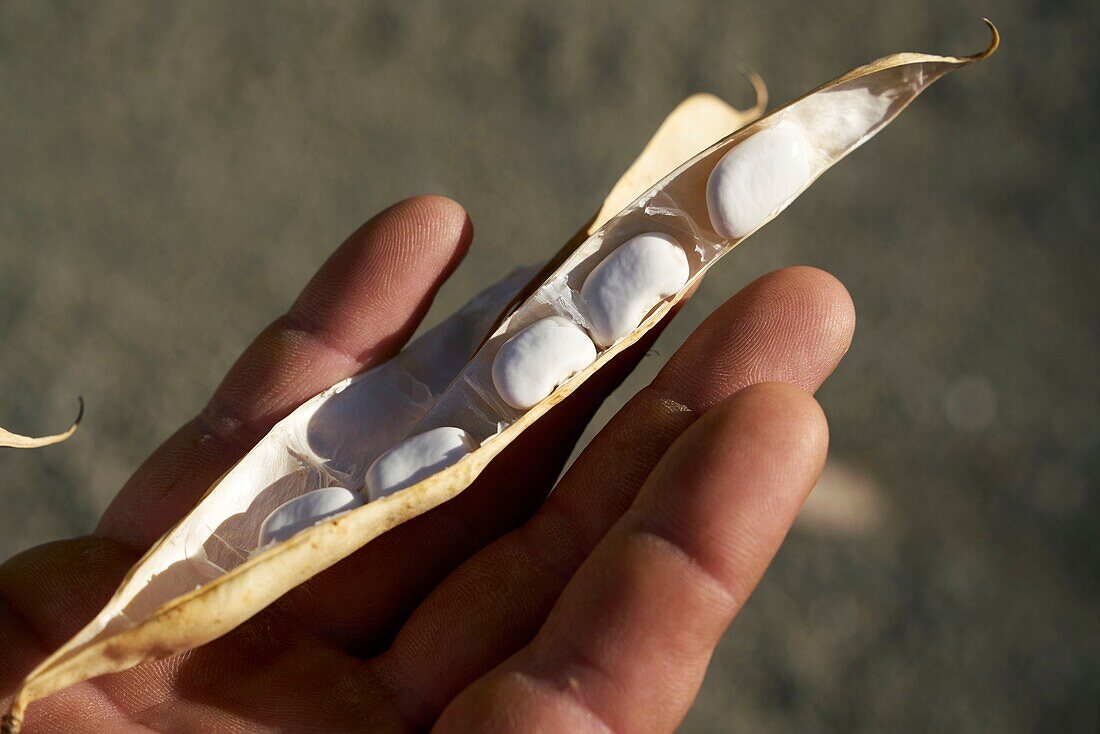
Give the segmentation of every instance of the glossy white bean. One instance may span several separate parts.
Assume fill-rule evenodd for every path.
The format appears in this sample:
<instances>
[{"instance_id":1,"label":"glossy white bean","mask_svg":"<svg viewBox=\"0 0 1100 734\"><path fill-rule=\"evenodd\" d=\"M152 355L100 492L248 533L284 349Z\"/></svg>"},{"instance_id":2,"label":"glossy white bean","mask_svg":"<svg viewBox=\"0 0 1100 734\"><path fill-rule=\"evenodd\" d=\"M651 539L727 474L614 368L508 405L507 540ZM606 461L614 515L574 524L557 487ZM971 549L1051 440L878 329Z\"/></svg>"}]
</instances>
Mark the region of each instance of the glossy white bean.
<instances>
[{"instance_id":1,"label":"glossy white bean","mask_svg":"<svg viewBox=\"0 0 1100 734\"><path fill-rule=\"evenodd\" d=\"M762 130L742 141L725 154L712 171L708 180L706 196L711 223L716 233L731 239L741 238L750 233L785 205L809 183L811 174L812 150L803 132L793 125Z\"/></svg>"},{"instance_id":2,"label":"glossy white bean","mask_svg":"<svg viewBox=\"0 0 1100 734\"><path fill-rule=\"evenodd\" d=\"M684 250L674 238L664 233L646 233L632 238L617 248L596 266L586 279L580 291L586 314L590 323L593 340L600 346L608 346L635 329L650 310L663 299L679 291L686 283L690 274L688 260Z\"/></svg>"},{"instance_id":3,"label":"glossy white bean","mask_svg":"<svg viewBox=\"0 0 1100 734\"><path fill-rule=\"evenodd\" d=\"M363 498L357 493L343 487L328 487L312 491L283 503L266 518L260 529L258 546L262 547L274 542L282 542L300 531L329 518L365 504Z\"/></svg>"},{"instance_id":4,"label":"glossy white bean","mask_svg":"<svg viewBox=\"0 0 1100 734\"><path fill-rule=\"evenodd\" d=\"M548 396L567 378L591 364L596 359L596 347L585 331L565 317L555 316L537 321L523 329L504 344L495 357L492 369L492 378L495 388L502 399L513 408L524 410L533 406Z\"/></svg>"},{"instance_id":5,"label":"glossy white bean","mask_svg":"<svg viewBox=\"0 0 1100 734\"><path fill-rule=\"evenodd\" d=\"M366 475L366 482L369 498L373 500L389 495L414 484L452 465L477 448L478 444L465 430L453 427L441 427L430 430L407 439L378 457L371 465Z\"/></svg>"}]
</instances>

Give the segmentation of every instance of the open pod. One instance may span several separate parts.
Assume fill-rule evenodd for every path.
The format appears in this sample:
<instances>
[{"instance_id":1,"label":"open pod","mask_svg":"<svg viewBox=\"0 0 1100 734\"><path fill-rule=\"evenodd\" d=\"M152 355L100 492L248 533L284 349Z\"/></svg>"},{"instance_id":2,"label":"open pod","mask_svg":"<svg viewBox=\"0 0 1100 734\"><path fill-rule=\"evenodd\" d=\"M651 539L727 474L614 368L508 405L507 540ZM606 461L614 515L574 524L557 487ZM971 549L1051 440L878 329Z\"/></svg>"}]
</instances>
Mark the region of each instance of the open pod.
<instances>
[{"instance_id":1,"label":"open pod","mask_svg":"<svg viewBox=\"0 0 1100 734\"><path fill-rule=\"evenodd\" d=\"M5 720L6 731L16 731L29 702L80 681L192 648L228 632L293 587L324 570L384 532L447 501L466 489L492 460L523 431L654 326L677 304L721 257L779 213L822 173L884 127L927 87L948 72L991 55L999 42L991 22L992 42L984 52L963 58L907 53L886 57L851 71L741 128L747 119L709 96L692 98L675 111L609 198L604 210L532 279L519 274L493 287L385 365L334 386L297 409L209 491L200 504L158 542L132 570L107 606L89 625L26 677ZM549 386L548 394L529 405L503 388L499 362L511 341L548 319L575 335L593 332L592 299L584 295L586 280L607 258L642 234L678 244L684 260L683 282L646 310L629 330L592 345L591 360ZM462 429L474 448L457 462L412 485L299 531L284 541L257 547L258 526L282 500L335 484L361 489L371 461L403 440L440 428ZM770 194L743 196L745 182ZM791 160L776 168L777 155Z\"/></svg>"}]
</instances>

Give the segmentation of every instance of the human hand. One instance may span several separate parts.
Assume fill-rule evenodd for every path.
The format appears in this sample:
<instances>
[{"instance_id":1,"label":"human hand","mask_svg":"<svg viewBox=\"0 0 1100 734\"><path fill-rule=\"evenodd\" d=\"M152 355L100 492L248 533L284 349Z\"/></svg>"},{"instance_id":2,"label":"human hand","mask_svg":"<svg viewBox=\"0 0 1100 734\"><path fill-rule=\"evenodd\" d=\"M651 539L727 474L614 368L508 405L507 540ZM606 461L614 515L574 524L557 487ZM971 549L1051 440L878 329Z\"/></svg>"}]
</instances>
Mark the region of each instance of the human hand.
<instances>
[{"instance_id":1,"label":"human hand","mask_svg":"<svg viewBox=\"0 0 1100 734\"><path fill-rule=\"evenodd\" d=\"M288 594L235 631L199 649L72 687L30 706L24 732L204 732L437 730L502 732L673 731L689 708L720 636L764 573L823 465L827 441L826 421L811 394L836 366L850 342L855 316L847 293L833 277L805 267L765 275L720 307L694 332L653 381L616 414L546 497L593 411L653 344L654 332L607 366L509 446L466 493L385 535ZM336 381L385 360L402 346L471 242L471 227L462 207L437 196L402 201L371 220L338 249L288 311L264 331L235 364L205 409L154 452L120 492L91 536L38 546L0 566L0 699L4 709L21 677L99 611L138 556L195 504L205 490L293 407Z\"/></svg>"}]
</instances>

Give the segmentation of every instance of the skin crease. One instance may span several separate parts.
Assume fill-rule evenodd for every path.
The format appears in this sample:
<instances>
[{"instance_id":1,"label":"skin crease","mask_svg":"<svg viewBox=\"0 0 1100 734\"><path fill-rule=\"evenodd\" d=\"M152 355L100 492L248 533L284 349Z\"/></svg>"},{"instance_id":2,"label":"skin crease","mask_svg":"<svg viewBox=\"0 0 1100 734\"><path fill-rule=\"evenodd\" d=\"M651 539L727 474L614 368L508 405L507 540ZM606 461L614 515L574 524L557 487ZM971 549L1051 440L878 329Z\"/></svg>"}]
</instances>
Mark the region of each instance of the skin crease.
<instances>
[{"instance_id":1,"label":"skin crease","mask_svg":"<svg viewBox=\"0 0 1100 734\"><path fill-rule=\"evenodd\" d=\"M623 354L510 446L470 489L456 499L394 530L295 590L225 637L194 651L75 686L29 706L24 732L340 732L344 731L673 732L696 695L715 643L761 577L822 467L828 437L823 415L811 396L847 351L854 326L853 304L833 277L805 267L765 275L718 308L670 359L659 375L612 419L546 498L577 437L600 403L651 346L654 333ZM35 547L0 565L0 701L5 709L20 678L96 613L141 552L193 505L207 486L292 408L324 387L390 356L407 339L471 241L472 228L461 206L441 197L417 197L380 213L339 248L288 311L261 334L230 371L206 408L154 453L120 492L92 536Z\"/></svg>"}]
</instances>

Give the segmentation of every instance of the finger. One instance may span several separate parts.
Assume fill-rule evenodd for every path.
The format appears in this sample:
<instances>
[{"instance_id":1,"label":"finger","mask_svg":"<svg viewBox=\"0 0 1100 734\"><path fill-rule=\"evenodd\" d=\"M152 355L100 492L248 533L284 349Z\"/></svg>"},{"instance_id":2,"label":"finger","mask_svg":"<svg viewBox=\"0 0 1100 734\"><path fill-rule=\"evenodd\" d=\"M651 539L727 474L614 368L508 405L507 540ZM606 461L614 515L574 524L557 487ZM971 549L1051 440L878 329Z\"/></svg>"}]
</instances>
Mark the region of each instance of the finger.
<instances>
[{"instance_id":1,"label":"finger","mask_svg":"<svg viewBox=\"0 0 1100 734\"><path fill-rule=\"evenodd\" d=\"M715 645L767 568L824 464L828 434L823 414L809 394L789 385L763 384L742 391L694 424L670 449L631 507L579 569L532 643L459 696L445 711L435 730L501 732L546 730L668 732L676 727L694 699Z\"/></svg>"},{"instance_id":2,"label":"finger","mask_svg":"<svg viewBox=\"0 0 1100 734\"><path fill-rule=\"evenodd\" d=\"M301 402L341 379L388 358L407 340L428 308L437 289L457 265L469 245L473 230L461 206L443 197L427 196L406 200L380 213L352 235L328 260L289 309L258 336L231 369L201 414L178 431L141 466L108 508L96 532L142 550L168 529L198 498L222 474L281 418Z\"/></svg>"},{"instance_id":3,"label":"finger","mask_svg":"<svg viewBox=\"0 0 1100 734\"><path fill-rule=\"evenodd\" d=\"M786 381L812 392L830 374L849 345L854 327L854 310L844 286L827 274L810 268L792 268L761 277L713 313L680 348L650 386L631 399L587 447L530 523L486 547L449 576L414 613L391 649L375 663L392 671L390 675L420 692L421 703L413 718L429 722L461 688L531 639L572 574L603 535L632 502L637 491L673 441L707 409L746 386L764 381Z\"/></svg>"}]
</instances>

